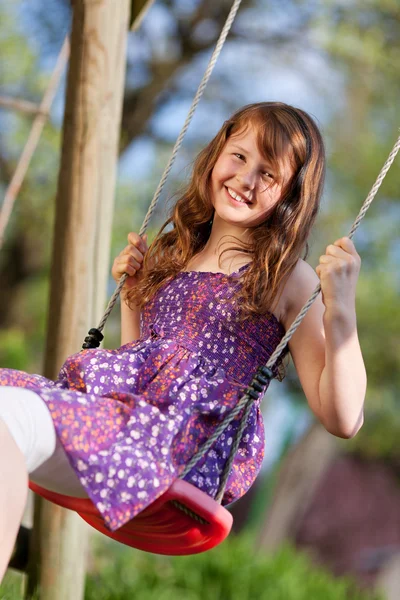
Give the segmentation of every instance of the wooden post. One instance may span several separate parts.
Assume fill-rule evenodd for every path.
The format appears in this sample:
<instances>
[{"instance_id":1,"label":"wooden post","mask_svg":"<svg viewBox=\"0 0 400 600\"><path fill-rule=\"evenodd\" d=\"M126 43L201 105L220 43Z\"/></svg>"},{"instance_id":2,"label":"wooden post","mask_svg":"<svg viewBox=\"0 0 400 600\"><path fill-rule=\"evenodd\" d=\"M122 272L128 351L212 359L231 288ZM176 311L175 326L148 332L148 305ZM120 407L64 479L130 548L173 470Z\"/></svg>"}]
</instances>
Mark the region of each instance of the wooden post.
<instances>
[{"instance_id":1,"label":"wooden post","mask_svg":"<svg viewBox=\"0 0 400 600\"><path fill-rule=\"evenodd\" d=\"M44 374L54 380L66 357L80 350L84 338L90 326L96 326L104 308L108 267L114 191L124 84L127 33L129 24L130 0L74 0L70 59L64 120L62 152L57 194L48 331ZM27 596L31 597L37 588L40 600L78 600L83 599L87 532L85 523L75 514L41 501L35 509L35 522L34 549L31 555Z\"/></svg>"}]
</instances>

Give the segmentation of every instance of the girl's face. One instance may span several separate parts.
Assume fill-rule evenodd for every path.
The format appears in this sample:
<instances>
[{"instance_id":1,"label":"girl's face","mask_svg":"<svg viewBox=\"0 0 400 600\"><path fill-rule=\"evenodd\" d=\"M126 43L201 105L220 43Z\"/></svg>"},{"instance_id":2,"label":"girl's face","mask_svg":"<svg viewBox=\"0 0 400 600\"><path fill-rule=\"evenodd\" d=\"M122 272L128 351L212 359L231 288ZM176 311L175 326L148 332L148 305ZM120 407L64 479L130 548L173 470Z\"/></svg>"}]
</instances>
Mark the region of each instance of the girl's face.
<instances>
[{"instance_id":1,"label":"girl's face","mask_svg":"<svg viewBox=\"0 0 400 600\"><path fill-rule=\"evenodd\" d=\"M246 228L256 226L263 221L267 213L280 199L283 187L292 175L292 168L288 159L280 165L281 171L279 184L276 179L278 174L273 172L272 166L265 157L261 155L258 148L256 132L253 127L249 125L245 130L230 136L216 162L211 175L212 202L216 213L221 219L230 224Z\"/></svg>"}]
</instances>

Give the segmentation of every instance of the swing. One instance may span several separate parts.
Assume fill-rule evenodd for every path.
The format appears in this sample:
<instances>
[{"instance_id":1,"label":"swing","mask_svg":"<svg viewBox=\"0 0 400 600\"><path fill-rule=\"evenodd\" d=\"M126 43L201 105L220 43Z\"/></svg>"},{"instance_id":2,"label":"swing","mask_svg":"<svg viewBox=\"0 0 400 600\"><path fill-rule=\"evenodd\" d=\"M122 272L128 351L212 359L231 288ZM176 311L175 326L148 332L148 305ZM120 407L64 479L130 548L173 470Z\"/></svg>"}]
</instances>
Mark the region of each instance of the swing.
<instances>
[{"instance_id":1,"label":"swing","mask_svg":"<svg viewBox=\"0 0 400 600\"><path fill-rule=\"evenodd\" d=\"M211 549L223 541L229 533L233 522L232 516L221 504L226 485L253 402L262 396L266 386L273 377L272 369L322 288L318 285L265 365L260 367L235 407L218 426L213 434L190 460L181 474L164 494L129 522L114 532L107 529L99 512L90 500L63 495L47 490L32 482L28 483L30 489L47 500L60 506L75 511L91 526L108 537L129 546L153 553L173 555L186 555L199 553ZM214 499L183 479L198 461L204 456L226 428L242 412L238 429L233 441L230 454L223 471L218 491ZM240 4L241 0L235 0L193 102L185 123L174 147L172 154L150 206L139 235L144 234L184 136ZM386 174L400 149L400 135L367 197L347 237L351 239L374 198ZM83 345L84 349L98 347L103 338L102 331L128 275L124 274L121 279L97 328L91 329Z\"/></svg>"},{"instance_id":2,"label":"swing","mask_svg":"<svg viewBox=\"0 0 400 600\"><path fill-rule=\"evenodd\" d=\"M103 534L123 544L145 551L159 554L186 555L203 552L212 548L224 540L230 532L233 520L232 515L209 496L191 484L181 479L176 479L168 490L159 498L128 523L113 533L106 528L99 512L90 500L57 494L30 482L30 489L47 500L67 509L74 510L90 525Z\"/></svg>"}]
</instances>

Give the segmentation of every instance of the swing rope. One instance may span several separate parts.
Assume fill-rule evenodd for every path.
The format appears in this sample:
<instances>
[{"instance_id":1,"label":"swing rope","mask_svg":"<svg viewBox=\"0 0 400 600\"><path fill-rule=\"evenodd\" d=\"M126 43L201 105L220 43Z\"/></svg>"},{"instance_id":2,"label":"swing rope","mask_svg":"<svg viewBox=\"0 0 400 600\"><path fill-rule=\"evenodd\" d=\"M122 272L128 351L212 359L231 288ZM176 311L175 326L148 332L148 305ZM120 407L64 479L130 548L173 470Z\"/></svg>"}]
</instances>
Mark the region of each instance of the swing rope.
<instances>
[{"instance_id":1,"label":"swing rope","mask_svg":"<svg viewBox=\"0 0 400 600\"><path fill-rule=\"evenodd\" d=\"M202 79L196 93L185 122L175 144L169 160L160 181L139 232L140 238L146 231L150 220L154 212L159 200L167 179L170 172L199 102L203 94L224 44L242 0L234 0L233 4ZM103 316L97 328L91 329L88 334L82 347L85 349L89 348L98 347L103 338L102 332L106 322L114 307L117 301L128 275L123 274L111 298Z\"/></svg>"}]
</instances>

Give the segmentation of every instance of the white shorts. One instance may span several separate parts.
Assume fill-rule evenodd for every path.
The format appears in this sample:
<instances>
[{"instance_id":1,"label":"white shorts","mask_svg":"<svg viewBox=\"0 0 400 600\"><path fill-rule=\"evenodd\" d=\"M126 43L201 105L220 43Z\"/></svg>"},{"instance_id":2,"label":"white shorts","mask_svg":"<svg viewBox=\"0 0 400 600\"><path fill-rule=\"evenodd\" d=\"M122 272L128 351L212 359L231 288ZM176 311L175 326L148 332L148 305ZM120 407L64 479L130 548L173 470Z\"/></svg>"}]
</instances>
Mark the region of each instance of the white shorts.
<instances>
[{"instance_id":1,"label":"white shorts","mask_svg":"<svg viewBox=\"0 0 400 600\"><path fill-rule=\"evenodd\" d=\"M44 488L63 494L79 497L87 497L86 493L70 463L66 454L56 435L55 428L46 404L37 394L24 388L5 386L0 386L0 418L6 425L15 441L25 458L26 465L30 480Z\"/></svg>"}]
</instances>

